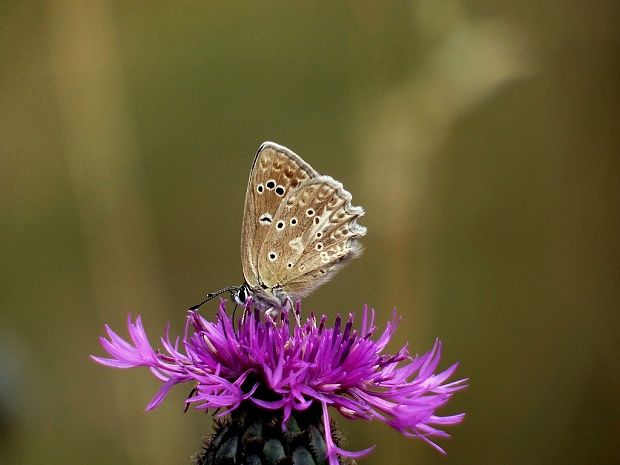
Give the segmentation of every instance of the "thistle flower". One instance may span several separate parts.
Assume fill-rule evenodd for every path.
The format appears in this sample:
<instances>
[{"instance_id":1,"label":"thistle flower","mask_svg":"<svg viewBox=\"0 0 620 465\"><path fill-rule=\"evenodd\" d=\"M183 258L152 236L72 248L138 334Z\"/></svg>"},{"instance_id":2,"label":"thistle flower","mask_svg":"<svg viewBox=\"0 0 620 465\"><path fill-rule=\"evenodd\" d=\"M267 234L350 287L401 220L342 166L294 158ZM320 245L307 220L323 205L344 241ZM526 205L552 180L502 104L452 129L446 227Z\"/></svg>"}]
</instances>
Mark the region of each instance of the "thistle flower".
<instances>
[{"instance_id":1,"label":"thistle flower","mask_svg":"<svg viewBox=\"0 0 620 465\"><path fill-rule=\"evenodd\" d=\"M334 441L327 408L332 407L349 419L379 420L398 430L404 435L421 439L443 453L443 449L435 443L435 438L450 437L438 427L460 423L465 415L438 416L435 411L446 403L455 392L466 387L466 379L447 382L457 368L457 363L436 374L441 352L441 343L437 339L430 351L423 355L410 356L406 345L393 354L383 352L399 324L395 312L380 336L374 338L376 330L374 310L364 307L359 328L354 330L354 317L350 313L345 323L338 315L332 328L327 325L327 317L316 318L312 313L302 324L299 302L294 309L285 310L275 319L248 305L237 322L226 313L226 303L222 301L214 322L193 311L188 312L184 338L171 341L168 328L160 341L166 353L154 349L148 339L139 316L133 322L130 314L127 322L131 342L125 341L106 324L107 338L100 338L101 344L112 358L91 357L103 365L118 368L149 367L154 375L162 382L162 386L148 405L147 410L157 407L174 385L187 382L194 384L194 394L185 401L197 409L220 410L218 416L229 414L247 405L266 411L281 411L281 428L286 431L297 412L321 408L325 451L330 465L339 464L338 456L357 458L369 453L375 446L359 452L344 451Z\"/></svg>"}]
</instances>

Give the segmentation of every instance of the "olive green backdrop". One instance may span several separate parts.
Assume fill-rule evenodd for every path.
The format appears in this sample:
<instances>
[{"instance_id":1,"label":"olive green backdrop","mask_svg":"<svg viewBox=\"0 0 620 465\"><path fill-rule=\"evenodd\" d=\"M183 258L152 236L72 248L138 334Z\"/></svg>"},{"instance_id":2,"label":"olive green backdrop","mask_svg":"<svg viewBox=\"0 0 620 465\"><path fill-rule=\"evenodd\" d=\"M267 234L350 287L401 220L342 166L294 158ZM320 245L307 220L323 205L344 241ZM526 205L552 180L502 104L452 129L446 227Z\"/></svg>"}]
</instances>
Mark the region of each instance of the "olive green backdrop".
<instances>
[{"instance_id":1,"label":"olive green backdrop","mask_svg":"<svg viewBox=\"0 0 620 465\"><path fill-rule=\"evenodd\" d=\"M145 370L114 371L94 364L87 355L102 352L97 341L105 321L123 334L127 312L141 313L154 341L169 320L175 333L181 331L186 307L200 300L205 291L240 282L239 240L244 192L252 158L261 141L273 140L296 150L319 171L341 180L366 211L366 253L304 302L304 309L330 313L359 311L365 302L375 307L383 324L395 306L404 317L394 345L409 340L414 352L427 350L437 335L445 344L443 367L460 359L458 375L471 378L471 388L457 395L443 413L467 412L465 423L453 429L444 458L419 441L408 440L381 424L341 421L352 450L377 442L377 450L360 464L610 464L619 462L620 388L618 293L620 179L619 174L618 2L534 1L271 2L61 1L4 1L0 6L0 458L2 464L187 464L210 428L211 416L181 409L190 387L177 388L159 410L143 412L158 385Z\"/></svg>"}]
</instances>

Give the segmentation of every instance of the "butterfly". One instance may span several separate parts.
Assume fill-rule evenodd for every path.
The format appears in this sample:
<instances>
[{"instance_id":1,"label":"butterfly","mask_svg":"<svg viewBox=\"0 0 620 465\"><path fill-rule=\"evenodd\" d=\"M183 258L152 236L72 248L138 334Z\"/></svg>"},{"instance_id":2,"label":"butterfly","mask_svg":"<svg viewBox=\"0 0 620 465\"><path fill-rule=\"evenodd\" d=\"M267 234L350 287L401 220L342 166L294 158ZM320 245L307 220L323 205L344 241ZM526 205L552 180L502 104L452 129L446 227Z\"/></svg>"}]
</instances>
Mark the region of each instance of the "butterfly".
<instances>
[{"instance_id":1,"label":"butterfly","mask_svg":"<svg viewBox=\"0 0 620 465\"><path fill-rule=\"evenodd\" d=\"M242 305L250 299L263 311L276 311L308 294L327 281L348 261L358 256L363 249L358 239L366 234L366 228L356 223L364 213L363 208L351 206L351 195L340 183L329 176L321 175L298 155L289 149L272 142L264 142L259 148L251 168L246 192L241 237L241 263L245 282L239 286L231 286L207 295L205 301L190 308L195 309L209 300L225 292L230 292L235 302Z\"/></svg>"}]
</instances>

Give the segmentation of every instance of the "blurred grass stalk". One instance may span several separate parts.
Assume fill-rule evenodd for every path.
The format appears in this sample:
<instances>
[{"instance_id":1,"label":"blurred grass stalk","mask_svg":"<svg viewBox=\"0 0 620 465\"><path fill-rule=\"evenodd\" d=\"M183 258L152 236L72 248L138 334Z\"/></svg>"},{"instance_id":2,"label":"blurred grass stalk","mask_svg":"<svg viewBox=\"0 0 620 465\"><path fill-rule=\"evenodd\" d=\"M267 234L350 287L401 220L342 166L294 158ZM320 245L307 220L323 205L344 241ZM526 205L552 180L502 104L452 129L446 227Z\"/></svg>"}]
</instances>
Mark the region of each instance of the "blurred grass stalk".
<instances>
[{"instance_id":1,"label":"blurred grass stalk","mask_svg":"<svg viewBox=\"0 0 620 465\"><path fill-rule=\"evenodd\" d=\"M162 310L167 307L168 297L162 265L141 186L140 177L136 172L136 149L124 94L124 78L110 12L106 2L94 0L50 2L48 8L51 67L73 190L78 208L94 298L93 304L102 321L115 320L129 310L135 312L147 311L155 319L163 320ZM108 397L115 400L119 426L125 430L126 445L134 463L166 464L178 461L178 457L154 456L145 445L165 441L171 430L182 435L188 426L181 416L168 416L166 421L175 423L156 430L147 428L136 406L145 402L143 389L135 385L128 392L115 383L115 394ZM128 380L123 378L123 386L127 386ZM134 308L138 301L142 308Z\"/></svg>"},{"instance_id":2,"label":"blurred grass stalk","mask_svg":"<svg viewBox=\"0 0 620 465\"><path fill-rule=\"evenodd\" d=\"M411 250L416 249L414 269L431 269L435 262L429 248L424 246L429 240L424 229L432 212L427 207L434 204L429 197L432 189L428 182L432 178L431 167L439 151L446 142L453 125L475 105L487 98L502 86L514 80L526 77L532 70L531 58L525 55L526 45L522 34L500 20L478 19L469 16L454 2L450 14L440 11L447 5L428 0L419 2L412 19L417 31L424 31L428 43L434 44L432 49L426 52L427 62L403 85L394 88L377 106L377 112L368 112L374 117L363 124L360 133L360 151L364 158L363 177L369 200L382 199L375 206L368 205L368 211L382 211L381 217L375 216L376 224L368 224L376 234L384 234L382 249L386 255L381 262L391 264L383 274L382 288L387 302L390 296L399 295L399 302L410 302L410 307L401 311L414 312L415 318L406 319L420 337L426 336L431 317L420 313L433 307L424 294L424 289L436 289L442 285L428 281L433 276L419 275L411 283ZM429 18L445 18L442 23L432 22ZM378 182L378 174L386 182ZM412 248L414 242L423 245Z\"/></svg>"}]
</instances>

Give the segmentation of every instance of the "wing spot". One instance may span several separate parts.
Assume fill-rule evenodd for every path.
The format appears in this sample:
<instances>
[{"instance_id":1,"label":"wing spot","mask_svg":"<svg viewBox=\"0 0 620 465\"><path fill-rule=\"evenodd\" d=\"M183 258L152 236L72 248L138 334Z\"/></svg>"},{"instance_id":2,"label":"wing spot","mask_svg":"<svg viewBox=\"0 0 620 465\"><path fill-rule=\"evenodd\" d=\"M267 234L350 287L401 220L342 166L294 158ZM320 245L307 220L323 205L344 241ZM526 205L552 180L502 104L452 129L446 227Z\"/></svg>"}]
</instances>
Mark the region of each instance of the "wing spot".
<instances>
[{"instance_id":1,"label":"wing spot","mask_svg":"<svg viewBox=\"0 0 620 465\"><path fill-rule=\"evenodd\" d=\"M301 272L305 271L305 265L301 265L299 268L300 273Z\"/></svg>"},{"instance_id":2,"label":"wing spot","mask_svg":"<svg viewBox=\"0 0 620 465\"><path fill-rule=\"evenodd\" d=\"M316 237L319 238L323 237L322 236L322 231L321 233L320 231L316 233Z\"/></svg>"},{"instance_id":3,"label":"wing spot","mask_svg":"<svg viewBox=\"0 0 620 465\"><path fill-rule=\"evenodd\" d=\"M316 250L319 251L323 248L323 246L322 242L318 242L315 247Z\"/></svg>"},{"instance_id":4,"label":"wing spot","mask_svg":"<svg viewBox=\"0 0 620 465\"><path fill-rule=\"evenodd\" d=\"M283 186L279 185L278 185L275 190L276 194L280 196L283 196L285 194L285 190Z\"/></svg>"},{"instance_id":5,"label":"wing spot","mask_svg":"<svg viewBox=\"0 0 620 465\"><path fill-rule=\"evenodd\" d=\"M288 268L292 268L293 264L292 262L289 262L287 265Z\"/></svg>"},{"instance_id":6,"label":"wing spot","mask_svg":"<svg viewBox=\"0 0 620 465\"><path fill-rule=\"evenodd\" d=\"M310 217L314 215L314 210L311 208L306 211L307 216Z\"/></svg>"},{"instance_id":7,"label":"wing spot","mask_svg":"<svg viewBox=\"0 0 620 465\"><path fill-rule=\"evenodd\" d=\"M285 224L284 223L283 221L279 221L276 226L277 229L280 230L284 229Z\"/></svg>"},{"instance_id":8,"label":"wing spot","mask_svg":"<svg viewBox=\"0 0 620 465\"><path fill-rule=\"evenodd\" d=\"M261 194L264 192L264 187L262 183L257 185L257 191L260 195Z\"/></svg>"},{"instance_id":9,"label":"wing spot","mask_svg":"<svg viewBox=\"0 0 620 465\"><path fill-rule=\"evenodd\" d=\"M273 223L272 222L272 217L270 214L266 213L265 213L260 217L259 222L264 225Z\"/></svg>"},{"instance_id":10,"label":"wing spot","mask_svg":"<svg viewBox=\"0 0 620 465\"><path fill-rule=\"evenodd\" d=\"M277 258L277 254L273 251L271 251L268 253L268 257L271 262L275 262Z\"/></svg>"},{"instance_id":11,"label":"wing spot","mask_svg":"<svg viewBox=\"0 0 620 465\"><path fill-rule=\"evenodd\" d=\"M271 179L267 181L266 185L267 189L272 190L276 187L276 184L274 180Z\"/></svg>"},{"instance_id":12,"label":"wing spot","mask_svg":"<svg viewBox=\"0 0 620 465\"><path fill-rule=\"evenodd\" d=\"M320 220L320 219L317 215L314 219L314 223L317 225L319 224Z\"/></svg>"},{"instance_id":13,"label":"wing spot","mask_svg":"<svg viewBox=\"0 0 620 465\"><path fill-rule=\"evenodd\" d=\"M290 219L290 223L293 227L294 226L296 225L298 221L296 217L294 217Z\"/></svg>"}]
</instances>

